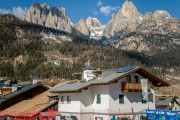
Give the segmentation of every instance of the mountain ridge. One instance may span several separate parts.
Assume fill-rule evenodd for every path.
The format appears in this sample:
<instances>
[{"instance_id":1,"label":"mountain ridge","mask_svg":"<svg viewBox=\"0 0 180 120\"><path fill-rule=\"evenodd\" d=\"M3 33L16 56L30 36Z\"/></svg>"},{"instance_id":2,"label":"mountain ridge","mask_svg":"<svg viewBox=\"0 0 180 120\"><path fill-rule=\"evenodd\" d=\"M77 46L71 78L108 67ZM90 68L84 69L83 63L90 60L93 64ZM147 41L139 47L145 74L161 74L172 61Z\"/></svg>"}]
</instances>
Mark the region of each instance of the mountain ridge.
<instances>
[{"instance_id":1,"label":"mountain ridge","mask_svg":"<svg viewBox=\"0 0 180 120\"><path fill-rule=\"evenodd\" d=\"M130 65L138 65L144 66L152 70L156 73L161 77L168 75L173 76L178 76L180 69L179 64L180 64L179 60L180 48L175 50L163 51L150 56L145 54L134 51L119 50L112 46L108 46L100 44L94 41L91 42L78 36L62 31L54 29L40 25L27 22L19 19L14 16L10 15L0 15L0 30L3 32L0 32L0 60L1 58L0 67L0 76L7 76L16 79L25 80L29 80L29 76L35 75L39 77L40 79L56 77L69 78L73 72L79 72L84 68L84 64L87 60L91 60L92 65L97 68L99 67L103 69L110 68L115 68L122 67ZM132 33L128 35L131 36L131 34L139 35L137 33ZM169 35L170 38L172 35Z\"/></svg>"},{"instance_id":2,"label":"mountain ridge","mask_svg":"<svg viewBox=\"0 0 180 120\"><path fill-rule=\"evenodd\" d=\"M93 40L97 41L102 44L110 45L120 49L131 51L136 51L145 53L149 52L152 54L159 50L168 50L180 45L179 43L180 39L176 34L180 34L180 21L172 17L167 11L161 10L157 10L152 13L146 13L144 16L140 13L132 1L125 1L122 6L120 10L116 13L112 15L112 19L105 25L102 25L100 21L96 18L89 17L85 20L80 20L77 24L73 25L67 15L64 7L59 9L56 7L50 7L46 5L35 4L31 6L30 10L26 13L25 18L26 21L52 28L61 30L78 35L88 40ZM158 43L162 42L162 45L171 44L166 46L156 45L156 40ZM154 40L154 44L152 47L152 43L151 36ZM169 40L168 34L172 35ZM139 34L141 36L135 36ZM167 39L163 39L167 37Z\"/></svg>"}]
</instances>

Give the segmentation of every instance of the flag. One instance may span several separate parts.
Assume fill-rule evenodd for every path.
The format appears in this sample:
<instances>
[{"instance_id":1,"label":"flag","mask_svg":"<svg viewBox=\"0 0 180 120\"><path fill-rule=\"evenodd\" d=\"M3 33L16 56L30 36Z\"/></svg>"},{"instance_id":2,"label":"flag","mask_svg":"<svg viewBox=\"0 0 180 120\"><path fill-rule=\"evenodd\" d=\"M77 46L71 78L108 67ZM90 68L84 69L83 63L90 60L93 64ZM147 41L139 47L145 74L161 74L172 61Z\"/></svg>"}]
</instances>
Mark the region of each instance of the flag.
<instances>
[{"instance_id":1,"label":"flag","mask_svg":"<svg viewBox=\"0 0 180 120\"><path fill-rule=\"evenodd\" d=\"M141 83L142 93L142 101L143 103L147 103L148 101L148 80L146 79L141 79Z\"/></svg>"}]
</instances>

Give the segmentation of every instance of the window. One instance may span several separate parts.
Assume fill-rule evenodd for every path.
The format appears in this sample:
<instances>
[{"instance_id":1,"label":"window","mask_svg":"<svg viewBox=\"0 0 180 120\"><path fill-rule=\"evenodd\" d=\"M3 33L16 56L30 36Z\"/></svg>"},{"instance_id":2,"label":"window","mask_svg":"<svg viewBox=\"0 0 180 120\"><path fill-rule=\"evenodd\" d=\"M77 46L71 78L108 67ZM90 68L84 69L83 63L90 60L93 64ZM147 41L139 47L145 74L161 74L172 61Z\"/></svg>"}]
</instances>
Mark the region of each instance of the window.
<instances>
[{"instance_id":1,"label":"window","mask_svg":"<svg viewBox=\"0 0 180 120\"><path fill-rule=\"evenodd\" d=\"M103 120L103 117L95 117L95 120Z\"/></svg>"},{"instance_id":2,"label":"window","mask_svg":"<svg viewBox=\"0 0 180 120\"><path fill-rule=\"evenodd\" d=\"M96 103L100 104L101 102L101 95L98 94L96 100L97 98Z\"/></svg>"},{"instance_id":3,"label":"window","mask_svg":"<svg viewBox=\"0 0 180 120\"><path fill-rule=\"evenodd\" d=\"M127 77L126 75L126 80L127 82L131 82L131 76L129 74Z\"/></svg>"},{"instance_id":4,"label":"window","mask_svg":"<svg viewBox=\"0 0 180 120\"><path fill-rule=\"evenodd\" d=\"M120 94L122 95L119 95L119 103L124 103L124 95Z\"/></svg>"},{"instance_id":5,"label":"window","mask_svg":"<svg viewBox=\"0 0 180 120\"><path fill-rule=\"evenodd\" d=\"M70 96L67 96L67 103L70 103L71 101Z\"/></svg>"},{"instance_id":6,"label":"window","mask_svg":"<svg viewBox=\"0 0 180 120\"><path fill-rule=\"evenodd\" d=\"M138 82L138 76L134 76L134 81L137 82Z\"/></svg>"},{"instance_id":7,"label":"window","mask_svg":"<svg viewBox=\"0 0 180 120\"><path fill-rule=\"evenodd\" d=\"M64 100L64 96L61 96L60 100L63 104Z\"/></svg>"}]
</instances>

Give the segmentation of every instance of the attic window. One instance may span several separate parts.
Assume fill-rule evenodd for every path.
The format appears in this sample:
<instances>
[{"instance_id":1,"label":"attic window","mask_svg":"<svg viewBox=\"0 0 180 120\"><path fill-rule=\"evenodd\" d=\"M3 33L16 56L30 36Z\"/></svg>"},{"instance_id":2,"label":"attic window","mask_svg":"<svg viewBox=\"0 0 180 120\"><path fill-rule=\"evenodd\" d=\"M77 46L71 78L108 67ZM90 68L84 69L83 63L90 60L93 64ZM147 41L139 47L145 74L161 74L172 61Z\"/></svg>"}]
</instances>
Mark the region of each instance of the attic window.
<instances>
[{"instance_id":1,"label":"attic window","mask_svg":"<svg viewBox=\"0 0 180 120\"><path fill-rule=\"evenodd\" d=\"M127 77L126 75L126 80L127 82L131 82L131 76L129 74Z\"/></svg>"},{"instance_id":2,"label":"attic window","mask_svg":"<svg viewBox=\"0 0 180 120\"><path fill-rule=\"evenodd\" d=\"M138 76L134 76L134 81L137 82L138 82L138 78L139 80Z\"/></svg>"}]
</instances>

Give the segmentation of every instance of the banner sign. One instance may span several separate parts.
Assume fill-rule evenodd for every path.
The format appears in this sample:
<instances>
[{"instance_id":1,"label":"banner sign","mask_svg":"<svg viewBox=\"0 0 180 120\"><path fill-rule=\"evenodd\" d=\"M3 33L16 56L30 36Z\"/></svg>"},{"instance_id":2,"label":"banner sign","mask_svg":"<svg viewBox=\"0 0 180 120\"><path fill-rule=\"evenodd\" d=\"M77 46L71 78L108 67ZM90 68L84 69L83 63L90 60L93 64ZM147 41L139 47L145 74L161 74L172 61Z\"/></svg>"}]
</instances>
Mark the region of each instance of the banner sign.
<instances>
[{"instance_id":1,"label":"banner sign","mask_svg":"<svg viewBox=\"0 0 180 120\"><path fill-rule=\"evenodd\" d=\"M166 110L146 110L146 116L148 119L149 120L180 120L180 111L176 111Z\"/></svg>"},{"instance_id":2,"label":"banner sign","mask_svg":"<svg viewBox=\"0 0 180 120\"><path fill-rule=\"evenodd\" d=\"M155 110L146 110L146 117L151 120L156 120L155 115L156 117L155 113L156 115L155 111L156 112Z\"/></svg>"},{"instance_id":3,"label":"banner sign","mask_svg":"<svg viewBox=\"0 0 180 120\"><path fill-rule=\"evenodd\" d=\"M148 101L148 80L146 79L141 79L141 83L142 93L142 103L147 103Z\"/></svg>"}]
</instances>

